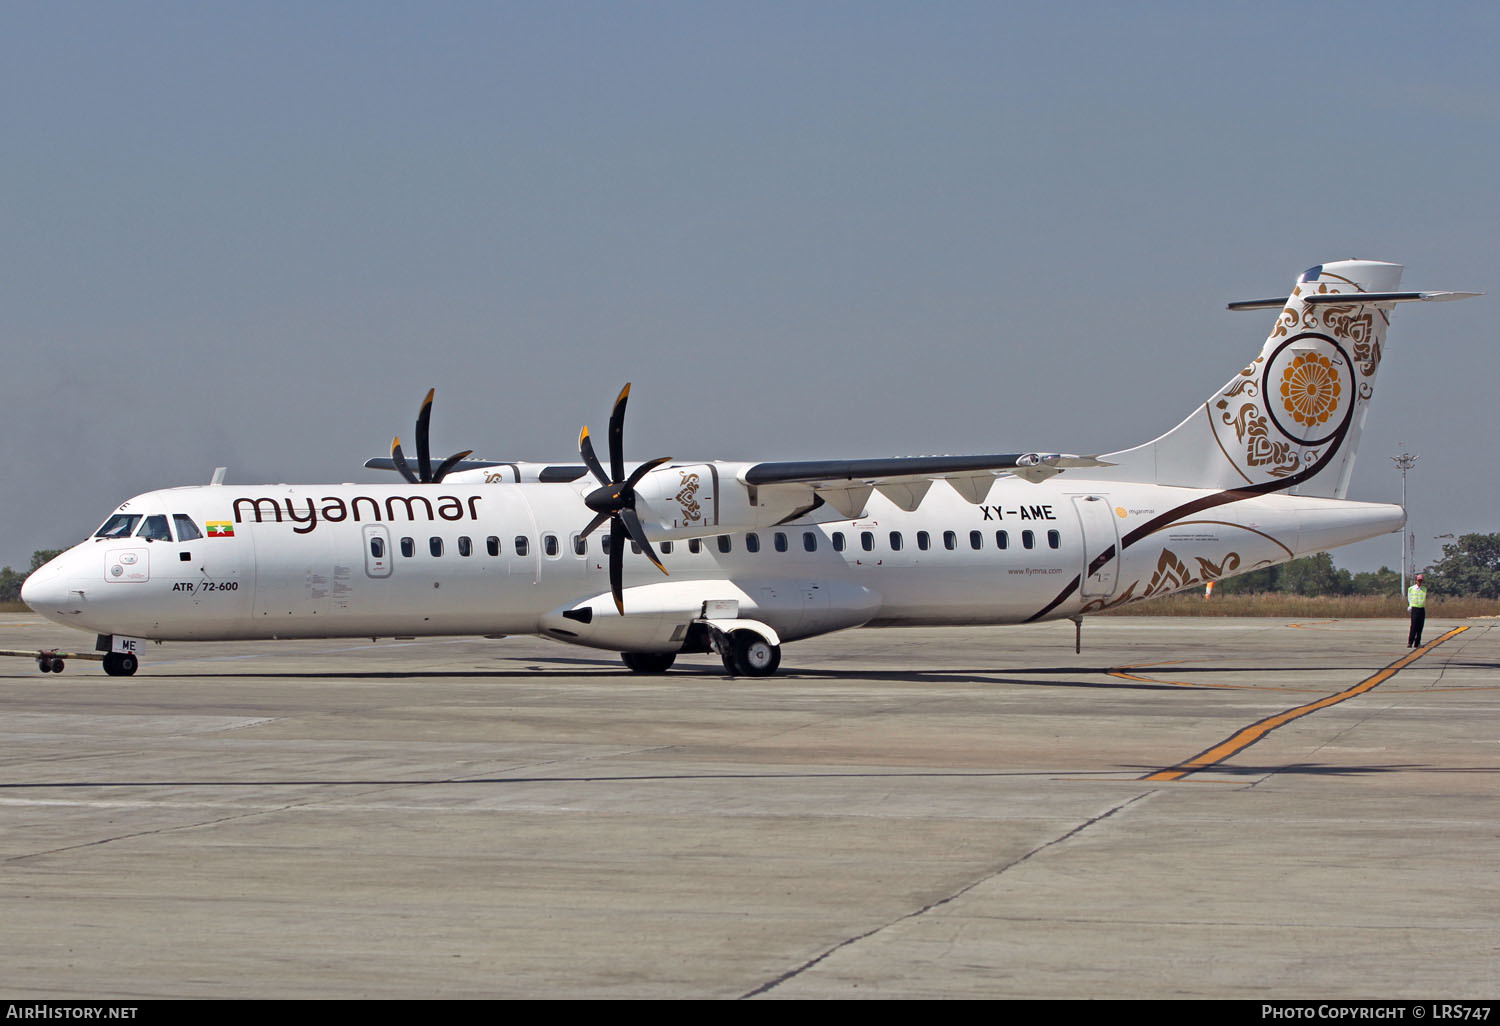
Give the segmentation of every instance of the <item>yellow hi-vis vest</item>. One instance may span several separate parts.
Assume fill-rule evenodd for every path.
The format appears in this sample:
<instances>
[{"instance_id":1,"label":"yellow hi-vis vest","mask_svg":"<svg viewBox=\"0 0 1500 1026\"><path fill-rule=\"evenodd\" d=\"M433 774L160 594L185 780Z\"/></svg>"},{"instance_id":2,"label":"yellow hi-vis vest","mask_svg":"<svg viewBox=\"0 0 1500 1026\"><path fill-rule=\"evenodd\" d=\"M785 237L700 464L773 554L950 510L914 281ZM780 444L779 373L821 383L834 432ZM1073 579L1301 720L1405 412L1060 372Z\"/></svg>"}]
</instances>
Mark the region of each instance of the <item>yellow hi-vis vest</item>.
<instances>
[{"instance_id":1,"label":"yellow hi-vis vest","mask_svg":"<svg viewBox=\"0 0 1500 1026\"><path fill-rule=\"evenodd\" d=\"M1424 608L1427 595L1426 589L1420 585L1414 584L1408 588L1408 604L1410 608Z\"/></svg>"}]
</instances>

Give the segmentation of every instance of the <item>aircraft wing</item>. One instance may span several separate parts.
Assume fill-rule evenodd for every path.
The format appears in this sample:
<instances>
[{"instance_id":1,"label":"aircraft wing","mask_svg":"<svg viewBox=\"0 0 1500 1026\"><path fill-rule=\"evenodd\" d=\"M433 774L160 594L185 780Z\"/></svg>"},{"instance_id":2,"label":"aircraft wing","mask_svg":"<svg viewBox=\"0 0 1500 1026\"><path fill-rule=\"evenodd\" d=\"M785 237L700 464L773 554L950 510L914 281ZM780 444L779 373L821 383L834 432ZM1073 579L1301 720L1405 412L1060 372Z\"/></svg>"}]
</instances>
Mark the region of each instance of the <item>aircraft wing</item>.
<instances>
[{"instance_id":1,"label":"aircraft wing","mask_svg":"<svg viewBox=\"0 0 1500 1026\"><path fill-rule=\"evenodd\" d=\"M1067 469L1110 466L1096 457L1035 453L902 457L869 459L773 462L753 464L739 476L750 487L806 486L847 517L859 516L872 491L878 491L904 510L915 510L934 480L946 480L963 497L976 505L983 501L997 475L1010 474L1036 483Z\"/></svg>"}]
</instances>

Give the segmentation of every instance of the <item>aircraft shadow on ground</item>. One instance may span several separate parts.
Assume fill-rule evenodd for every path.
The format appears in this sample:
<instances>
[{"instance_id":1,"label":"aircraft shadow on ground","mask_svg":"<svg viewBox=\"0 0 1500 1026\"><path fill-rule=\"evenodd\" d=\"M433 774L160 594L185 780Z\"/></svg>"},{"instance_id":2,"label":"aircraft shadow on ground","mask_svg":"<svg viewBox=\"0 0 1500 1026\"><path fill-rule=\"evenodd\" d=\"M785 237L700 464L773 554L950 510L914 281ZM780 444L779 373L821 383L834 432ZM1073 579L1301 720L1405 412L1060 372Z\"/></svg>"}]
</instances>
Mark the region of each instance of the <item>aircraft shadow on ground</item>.
<instances>
[{"instance_id":1,"label":"aircraft shadow on ground","mask_svg":"<svg viewBox=\"0 0 1500 1026\"><path fill-rule=\"evenodd\" d=\"M0 782L0 793L20 791L192 787L223 789L317 787L404 787L411 786L478 787L590 783L594 784L724 780L776 782L857 779L992 779L1049 777L1118 779L1123 774L1157 773L1161 766L1139 765L1087 771L1041 768L1009 770L900 770L804 772L722 772L561 775L557 776L501 775L449 778L442 777L314 778L274 778L239 780L176 779L164 780ZM1424 772L1498 774L1500 767L1440 767L1421 764L1334 765L1310 763L1296 763L1287 765L1215 765L1195 772L1247 778L1286 774L1337 777L1352 777L1399 773Z\"/></svg>"},{"instance_id":2,"label":"aircraft shadow on ground","mask_svg":"<svg viewBox=\"0 0 1500 1026\"><path fill-rule=\"evenodd\" d=\"M562 676L593 679L621 678L645 682L711 678L772 684L781 681L862 681L917 684L1008 684L1020 686L1179 692L1226 689L1210 681L1126 680L1112 674L1121 671L1176 677L1192 674L1246 673L1269 677L1284 673L1307 673L1307 666L1138 666L979 668L932 670L908 668L898 670L803 668L783 666L777 674L768 678L730 677L714 664L686 665L660 675L637 674L611 660L593 660L561 657L541 660L504 657L526 663L525 667L468 669L299 671L295 670L162 672L170 668L158 665L154 674L149 667L135 682L164 677L189 680L237 680L268 679L349 681L374 680L542 679ZM1318 666L1316 671L1367 675L1380 667L1364 666ZM30 673L0 674L0 679L70 681L68 677L44 678ZM132 679L97 678L90 673L85 680L128 685ZM1326 690L1339 691L1337 683ZM1105 679L1087 679L1091 674Z\"/></svg>"},{"instance_id":3,"label":"aircraft shadow on ground","mask_svg":"<svg viewBox=\"0 0 1500 1026\"><path fill-rule=\"evenodd\" d=\"M718 678L727 682L776 684L792 681L842 680L918 684L1010 684L1028 686L1093 688L1112 690L1152 690L1186 692L1196 689L1178 684L1130 681L1113 678L1098 680L1035 679L1000 675L1006 672L1045 675L1107 674L1109 669L1049 668L1018 671L964 670L845 671L785 668L773 677L731 677L715 667L689 668L658 675L637 674L625 668L605 663L554 669L538 664L516 669L393 671L344 671L200 672L157 675L146 673L131 679L89 679L89 683L117 683L123 686L158 679L195 680L319 680L355 682L369 680L541 680L562 678L615 679L662 683ZM31 675L0 675L0 679L32 680ZM68 678L50 678L65 683Z\"/></svg>"}]
</instances>

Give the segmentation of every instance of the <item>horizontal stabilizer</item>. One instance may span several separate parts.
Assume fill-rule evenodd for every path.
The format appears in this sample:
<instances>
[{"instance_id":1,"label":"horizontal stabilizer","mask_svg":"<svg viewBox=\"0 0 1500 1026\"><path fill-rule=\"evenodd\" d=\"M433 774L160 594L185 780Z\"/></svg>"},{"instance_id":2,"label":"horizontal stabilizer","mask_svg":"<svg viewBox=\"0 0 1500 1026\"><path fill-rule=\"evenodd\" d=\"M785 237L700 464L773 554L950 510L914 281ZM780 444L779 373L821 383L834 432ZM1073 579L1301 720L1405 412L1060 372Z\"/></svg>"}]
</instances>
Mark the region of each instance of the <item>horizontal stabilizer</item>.
<instances>
[{"instance_id":1,"label":"horizontal stabilizer","mask_svg":"<svg viewBox=\"0 0 1500 1026\"><path fill-rule=\"evenodd\" d=\"M1424 292L1391 292L1314 294L1302 297L1302 301L1310 305L1322 305L1389 304L1420 301L1426 302L1459 300L1476 297L1485 294L1480 292L1446 291L1428 291ZM1289 297L1227 303L1227 310L1240 311L1284 308L1293 299Z\"/></svg>"}]
</instances>

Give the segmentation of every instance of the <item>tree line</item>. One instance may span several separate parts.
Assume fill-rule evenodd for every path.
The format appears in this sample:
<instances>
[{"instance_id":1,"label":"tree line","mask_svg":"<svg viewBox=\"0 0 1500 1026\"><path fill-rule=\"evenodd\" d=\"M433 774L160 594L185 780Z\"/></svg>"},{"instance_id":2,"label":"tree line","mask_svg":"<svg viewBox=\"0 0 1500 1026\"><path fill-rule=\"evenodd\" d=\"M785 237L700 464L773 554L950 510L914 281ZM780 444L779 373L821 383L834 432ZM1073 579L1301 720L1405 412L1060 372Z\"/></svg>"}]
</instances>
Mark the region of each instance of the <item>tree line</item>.
<instances>
[{"instance_id":1,"label":"tree line","mask_svg":"<svg viewBox=\"0 0 1500 1026\"><path fill-rule=\"evenodd\" d=\"M1401 577L1398 571L1382 566L1379 570L1356 573L1335 567L1330 553L1323 552L1227 579L1215 585L1215 594L1248 594L1275 593L1305 596L1400 595ZM1474 534L1460 535L1455 541L1444 545L1441 558L1423 569L1426 587L1431 595L1493 599L1500 598L1500 534Z\"/></svg>"},{"instance_id":2,"label":"tree line","mask_svg":"<svg viewBox=\"0 0 1500 1026\"><path fill-rule=\"evenodd\" d=\"M62 549L45 549L35 551L32 556L30 569L26 571L17 571L8 565L0 570L0 602L19 602L21 586L27 576L63 551Z\"/></svg>"},{"instance_id":3,"label":"tree line","mask_svg":"<svg viewBox=\"0 0 1500 1026\"><path fill-rule=\"evenodd\" d=\"M1281 593L1306 596L1325 595L1399 595L1401 574L1383 565L1379 570L1356 573L1335 567L1331 554L1324 552L1250 572L1217 583L1214 590L1221 594ZM1464 534L1443 546L1442 558L1425 568L1426 584L1431 594L1459 597L1500 598L1500 533L1486 534ZM21 585L27 576L63 550L46 549L33 552L30 570L22 572L7 566L0 570L0 601L19 601Z\"/></svg>"}]
</instances>

